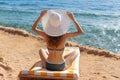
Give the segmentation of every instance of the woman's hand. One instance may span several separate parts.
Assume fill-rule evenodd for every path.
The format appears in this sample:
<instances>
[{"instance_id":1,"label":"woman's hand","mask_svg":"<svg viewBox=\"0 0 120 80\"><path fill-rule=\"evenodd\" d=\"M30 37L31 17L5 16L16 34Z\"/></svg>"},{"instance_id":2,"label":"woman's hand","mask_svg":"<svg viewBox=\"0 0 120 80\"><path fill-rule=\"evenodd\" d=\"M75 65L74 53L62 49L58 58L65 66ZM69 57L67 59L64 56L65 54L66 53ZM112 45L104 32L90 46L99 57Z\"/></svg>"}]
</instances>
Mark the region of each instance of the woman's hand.
<instances>
[{"instance_id":1,"label":"woman's hand","mask_svg":"<svg viewBox=\"0 0 120 80\"><path fill-rule=\"evenodd\" d=\"M71 12L67 12L67 16L68 15L70 19L74 20L74 17L72 13Z\"/></svg>"},{"instance_id":2,"label":"woman's hand","mask_svg":"<svg viewBox=\"0 0 120 80\"><path fill-rule=\"evenodd\" d=\"M48 10L45 10L41 11L40 17L41 16L42 17L46 14Z\"/></svg>"}]
</instances>

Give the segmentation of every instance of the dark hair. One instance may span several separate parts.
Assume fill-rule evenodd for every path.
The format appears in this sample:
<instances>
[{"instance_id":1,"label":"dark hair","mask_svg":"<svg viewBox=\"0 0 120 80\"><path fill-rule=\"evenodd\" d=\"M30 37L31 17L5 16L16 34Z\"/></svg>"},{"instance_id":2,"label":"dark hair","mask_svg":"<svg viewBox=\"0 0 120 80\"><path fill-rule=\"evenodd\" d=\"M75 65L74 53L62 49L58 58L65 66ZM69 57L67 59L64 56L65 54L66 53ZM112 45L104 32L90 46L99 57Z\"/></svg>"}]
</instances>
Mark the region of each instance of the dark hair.
<instances>
[{"instance_id":1,"label":"dark hair","mask_svg":"<svg viewBox=\"0 0 120 80\"><path fill-rule=\"evenodd\" d=\"M57 47L58 46L61 39L63 35L61 36L53 37L55 36L49 36L48 34L49 39L48 40L48 45L51 46Z\"/></svg>"}]
</instances>

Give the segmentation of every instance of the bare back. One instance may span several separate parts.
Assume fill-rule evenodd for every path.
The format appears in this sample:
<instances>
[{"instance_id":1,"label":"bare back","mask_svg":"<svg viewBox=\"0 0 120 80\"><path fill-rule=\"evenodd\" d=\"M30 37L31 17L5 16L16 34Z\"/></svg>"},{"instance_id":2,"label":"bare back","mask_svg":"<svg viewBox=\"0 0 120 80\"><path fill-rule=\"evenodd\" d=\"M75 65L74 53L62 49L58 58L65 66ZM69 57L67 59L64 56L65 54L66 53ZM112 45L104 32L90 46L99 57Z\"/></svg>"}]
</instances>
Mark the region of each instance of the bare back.
<instances>
[{"instance_id":1,"label":"bare back","mask_svg":"<svg viewBox=\"0 0 120 80\"><path fill-rule=\"evenodd\" d=\"M65 35L63 35L58 43L58 45L56 47L55 45L51 46L49 44L49 40L48 42L49 38L47 36L46 39L45 38L47 45L48 55L48 59L47 60L51 62L56 63L63 62L64 60L63 55L65 47L65 44L66 40Z\"/></svg>"}]
</instances>

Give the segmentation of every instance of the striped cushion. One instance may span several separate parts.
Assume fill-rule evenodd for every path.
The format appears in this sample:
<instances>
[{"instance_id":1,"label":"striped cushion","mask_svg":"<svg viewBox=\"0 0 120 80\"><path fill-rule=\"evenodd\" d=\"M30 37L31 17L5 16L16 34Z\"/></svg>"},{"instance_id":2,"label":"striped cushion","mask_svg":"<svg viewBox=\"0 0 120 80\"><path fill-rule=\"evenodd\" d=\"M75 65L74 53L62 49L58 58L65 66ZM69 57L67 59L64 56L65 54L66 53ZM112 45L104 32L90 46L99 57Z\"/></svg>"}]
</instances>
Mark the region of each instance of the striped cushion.
<instances>
[{"instance_id":1,"label":"striped cushion","mask_svg":"<svg viewBox=\"0 0 120 80\"><path fill-rule=\"evenodd\" d=\"M79 64L80 52L78 47L67 47L66 46L65 51L66 54L72 51L72 50L76 50L79 54L79 56L77 56L77 57L73 63L72 64L70 68L64 71L49 71L43 68L41 68L41 67L41 63L38 63L36 67L34 67L31 71L25 70L20 71L19 78L22 77L26 77L41 78L57 78L61 79L59 78L63 79L61 78L75 79L79 77ZM40 68L39 70L33 70L36 68Z\"/></svg>"}]
</instances>

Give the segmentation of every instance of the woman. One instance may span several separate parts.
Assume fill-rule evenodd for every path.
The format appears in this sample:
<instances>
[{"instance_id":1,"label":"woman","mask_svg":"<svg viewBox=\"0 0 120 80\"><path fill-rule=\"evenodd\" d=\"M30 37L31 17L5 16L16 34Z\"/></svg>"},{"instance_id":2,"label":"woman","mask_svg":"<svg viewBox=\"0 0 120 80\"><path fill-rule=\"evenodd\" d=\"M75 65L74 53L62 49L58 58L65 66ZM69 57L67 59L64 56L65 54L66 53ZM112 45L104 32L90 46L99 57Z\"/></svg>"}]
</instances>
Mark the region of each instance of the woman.
<instances>
[{"instance_id":1,"label":"woman","mask_svg":"<svg viewBox=\"0 0 120 80\"><path fill-rule=\"evenodd\" d=\"M65 48L65 43L67 39L72 37L77 36L83 33L82 29L80 27L74 18L72 14L73 13L68 12L60 13L63 11L51 10L43 10L38 18L35 22L32 27L32 30L38 34L43 37L47 44L47 48L45 49L40 49L39 53L42 63L42 67L43 67L49 70L56 71L61 71L67 69L71 66L72 62L74 61L78 54L77 55L76 51L71 52L64 56L63 56ZM68 18L72 20L75 25L77 30L76 32L68 33L67 32L69 24ZM38 30L37 27L38 24L41 19L44 20L42 22L43 28L43 32L42 30Z\"/></svg>"}]
</instances>

